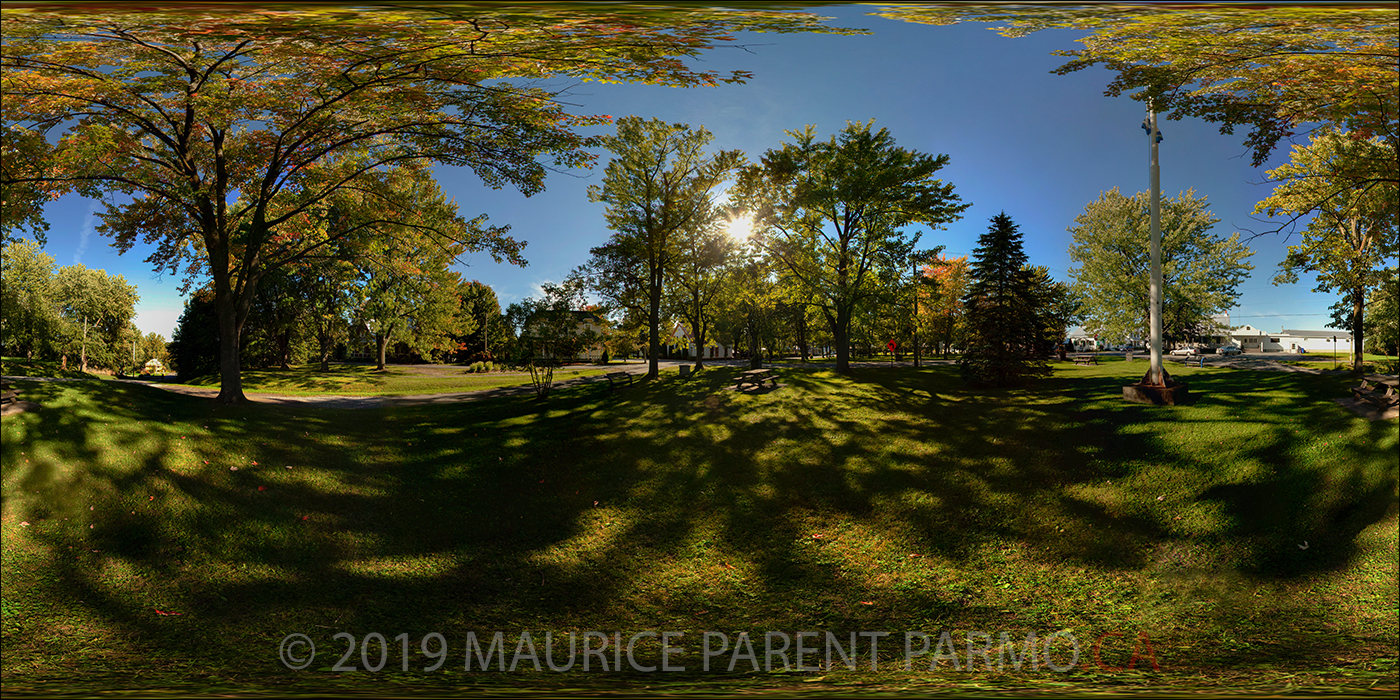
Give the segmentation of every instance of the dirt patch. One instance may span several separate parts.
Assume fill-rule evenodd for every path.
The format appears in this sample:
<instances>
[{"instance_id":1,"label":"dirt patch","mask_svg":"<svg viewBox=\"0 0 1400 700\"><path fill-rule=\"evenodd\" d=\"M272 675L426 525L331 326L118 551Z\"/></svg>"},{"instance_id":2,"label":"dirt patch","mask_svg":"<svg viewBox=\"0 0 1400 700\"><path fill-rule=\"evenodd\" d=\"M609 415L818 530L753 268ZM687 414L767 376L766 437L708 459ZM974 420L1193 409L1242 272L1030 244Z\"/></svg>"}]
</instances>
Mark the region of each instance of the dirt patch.
<instances>
[{"instance_id":1,"label":"dirt patch","mask_svg":"<svg viewBox=\"0 0 1400 700\"><path fill-rule=\"evenodd\" d=\"M41 405L35 402L22 400L18 400L3 406L0 410L0 416L8 416L28 411L32 412L41 408Z\"/></svg>"},{"instance_id":2,"label":"dirt patch","mask_svg":"<svg viewBox=\"0 0 1400 700\"><path fill-rule=\"evenodd\" d=\"M1362 417L1372 421L1381 420L1388 420L1400 418L1400 406L1393 406L1383 410L1368 402L1354 397L1332 399L1333 401Z\"/></svg>"}]
</instances>

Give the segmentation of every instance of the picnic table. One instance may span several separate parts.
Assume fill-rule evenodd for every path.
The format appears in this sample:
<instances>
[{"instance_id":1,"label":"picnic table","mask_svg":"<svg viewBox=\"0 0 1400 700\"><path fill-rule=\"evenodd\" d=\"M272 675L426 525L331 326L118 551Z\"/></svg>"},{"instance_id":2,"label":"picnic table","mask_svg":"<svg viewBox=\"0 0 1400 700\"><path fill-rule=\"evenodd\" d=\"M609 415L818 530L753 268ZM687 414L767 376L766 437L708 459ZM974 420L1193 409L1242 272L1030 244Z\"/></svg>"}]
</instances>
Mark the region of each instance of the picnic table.
<instances>
[{"instance_id":1,"label":"picnic table","mask_svg":"<svg viewBox=\"0 0 1400 700\"><path fill-rule=\"evenodd\" d=\"M752 385L756 387L761 387L764 381L770 381L773 387L777 387L777 371L770 368L762 368L760 369L751 369L740 372L736 390L743 390L744 386L748 385Z\"/></svg>"},{"instance_id":2,"label":"picnic table","mask_svg":"<svg viewBox=\"0 0 1400 700\"><path fill-rule=\"evenodd\" d=\"M1356 398L1368 402L1380 409L1384 410L1400 404L1400 394L1397 390L1397 380L1376 379L1373 385L1370 379L1364 378L1359 386L1350 388Z\"/></svg>"},{"instance_id":3,"label":"picnic table","mask_svg":"<svg viewBox=\"0 0 1400 700\"><path fill-rule=\"evenodd\" d=\"M1082 365L1098 364L1096 355L1076 355L1071 358L1076 364Z\"/></svg>"},{"instance_id":4,"label":"picnic table","mask_svg":"<svg viewBox=\"0 0 1400 700\"><path fill-rule=\"evenodd\" d=\"M17 401L17 391L7 384L0 384L0 405L6 405Z\"/></svg>"}]
</instances>

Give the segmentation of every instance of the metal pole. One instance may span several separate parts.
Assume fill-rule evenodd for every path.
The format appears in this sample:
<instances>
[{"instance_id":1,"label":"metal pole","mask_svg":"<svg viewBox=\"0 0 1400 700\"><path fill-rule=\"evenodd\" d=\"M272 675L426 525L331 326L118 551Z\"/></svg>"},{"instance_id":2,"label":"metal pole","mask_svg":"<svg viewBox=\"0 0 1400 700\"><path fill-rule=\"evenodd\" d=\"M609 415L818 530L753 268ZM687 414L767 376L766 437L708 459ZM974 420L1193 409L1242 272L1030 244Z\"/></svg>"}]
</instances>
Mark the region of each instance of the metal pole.
<instances>
[{"instance_id":1,"label":"metal pole","mask_svg":"<svg viewBox=\"0 0 1400 700\"><path fill-rule=\"evenodd\" d=\"M1150 102L1148 106L1150 158L1150 296L1149 321L1150 325L1150 358L1149 383L1154 386L1164 386L1162 363L1162 322L1161 318L1162 282L1160 231L1160 174L1158 158L1158 131L1156 115Z\"/></svg>"}]
</instances>

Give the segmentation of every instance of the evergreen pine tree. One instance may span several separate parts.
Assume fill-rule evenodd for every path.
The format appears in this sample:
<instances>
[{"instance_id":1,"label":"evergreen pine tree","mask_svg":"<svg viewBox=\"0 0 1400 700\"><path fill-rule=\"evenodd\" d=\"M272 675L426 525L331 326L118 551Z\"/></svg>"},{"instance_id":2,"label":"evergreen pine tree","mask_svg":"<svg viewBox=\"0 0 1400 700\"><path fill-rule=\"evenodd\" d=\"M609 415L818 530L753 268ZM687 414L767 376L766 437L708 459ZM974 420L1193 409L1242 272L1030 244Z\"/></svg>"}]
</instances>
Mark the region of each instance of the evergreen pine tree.
<instances>
[{"instance_id":1,"label":"evergreen pine tree","mask_svg":"<svg viewBox=\"0 0 1400 700\"><path fill-rule=\"evenodd\" d=\"M975 383L999 386L1016 383L1024 378L1050 374L1050 367L1040 357L1041 324L1035 302L1037 296L1032 273L1022 246L1022 237L1012 219L1003 212L991 219L991 226L980 238L969 268L970 285L963 301L966 319L961 366L964 378Z\"/></svg>"}]
</instances>

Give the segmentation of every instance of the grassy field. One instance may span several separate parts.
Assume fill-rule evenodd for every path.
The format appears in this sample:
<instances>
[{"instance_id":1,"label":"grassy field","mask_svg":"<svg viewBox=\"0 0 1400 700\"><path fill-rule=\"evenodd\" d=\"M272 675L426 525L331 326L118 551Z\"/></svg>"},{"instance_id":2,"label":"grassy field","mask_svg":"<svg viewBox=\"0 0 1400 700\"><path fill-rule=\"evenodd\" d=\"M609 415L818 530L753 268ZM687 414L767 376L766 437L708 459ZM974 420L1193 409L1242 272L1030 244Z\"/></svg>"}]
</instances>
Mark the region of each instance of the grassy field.
<instances>
[{"instance_id":1,"label":"grassy field","mask_svg":"<svg viewBox=\"0 0 1400 700\"><path fill-rule=\"evenodd\" d=\"M1304 689L1393 695L1397 685L1397 424L1361 420L1332 402L1348 380L1336 376L1173 367L1200 397L1191 407L1150 407L1122 402L1120 387L1146 365L1066 366L1035 388L973 391L958 380L955 367L868 369L850 375L783 369L780 389L751 394L732 393L733 368L707 369L688 382L669 376L612 392L599 383L565 390L543 404L523 397L437 406L353 411L270 405L227 407L134 384L18 382L43 409L3 420L3 668L7 696L132 688L155 692L434 694L616 691L805 694L907 692L1165 693L1209 689L1276 694ZM523 629L531 631L543 666L545 634L677 631L685 673L600 672L595 654L591 672L479 671L464 671L467 634L500 630L508 661ZM859 669L822 671L752 671L750 661L724 653L700 673L702 631L749 632L762 667L766 631L885 632L874 672L862 637ZM1018 641L1069 630L1080 643L1081 655L1071 670L996 668L1002 644L990 647L991 671L962 647L969 632ZM903 671L905 631L952 632L959 668L928 669L931 652ZM279 642L294 631L309 635L319 651L314 664L296 673L279 664ZM347 647L342 630L358 640L345 665L372 668L381 657L376 632L387 640L386 666L378 673L333 671ZM659 663L658 640L642 637L637 663ZM443 668L427 674L437 649L438 632L449 648ZM1053 657L1062 666L1069 652L1058 642Z\"/></svg>"},{"instance_id":2,"label":"grassy field","mask_svg":"<svg viewBox=\"0 0 1400 700\"><path fill-rule=\"evenodd\" d=\"M101 375L94 373L85 373L79 370L76 363L70 363L68 368L63 368L61 363L52 361L32 360L16 357L5 357L0 359L0 375L9 376L24 376L93 379L110 379L111 375Z\"/></svg>"},{"instance_id":3,"label":"grassy field","mask_svg":"<svg viewBox=\"0 0 1400 700\"><path fill-rule=\"evenodd\" d=\"M291 370L269 369L243 370L243 387L245 391L297 395L326 394L364 396L390 396L461 392L530 384L529 372L466 373L463 366L388 365L384 371L377 371L373 365L359 364L332 364L329 372L320 372L318 364L295 366ZM593 365L577 365L556 369L556 381L601 374L606 370ZM221 382L217 375L208 375L188 380L187 385L217 388Z\"/></svg>"}]
</instances>

